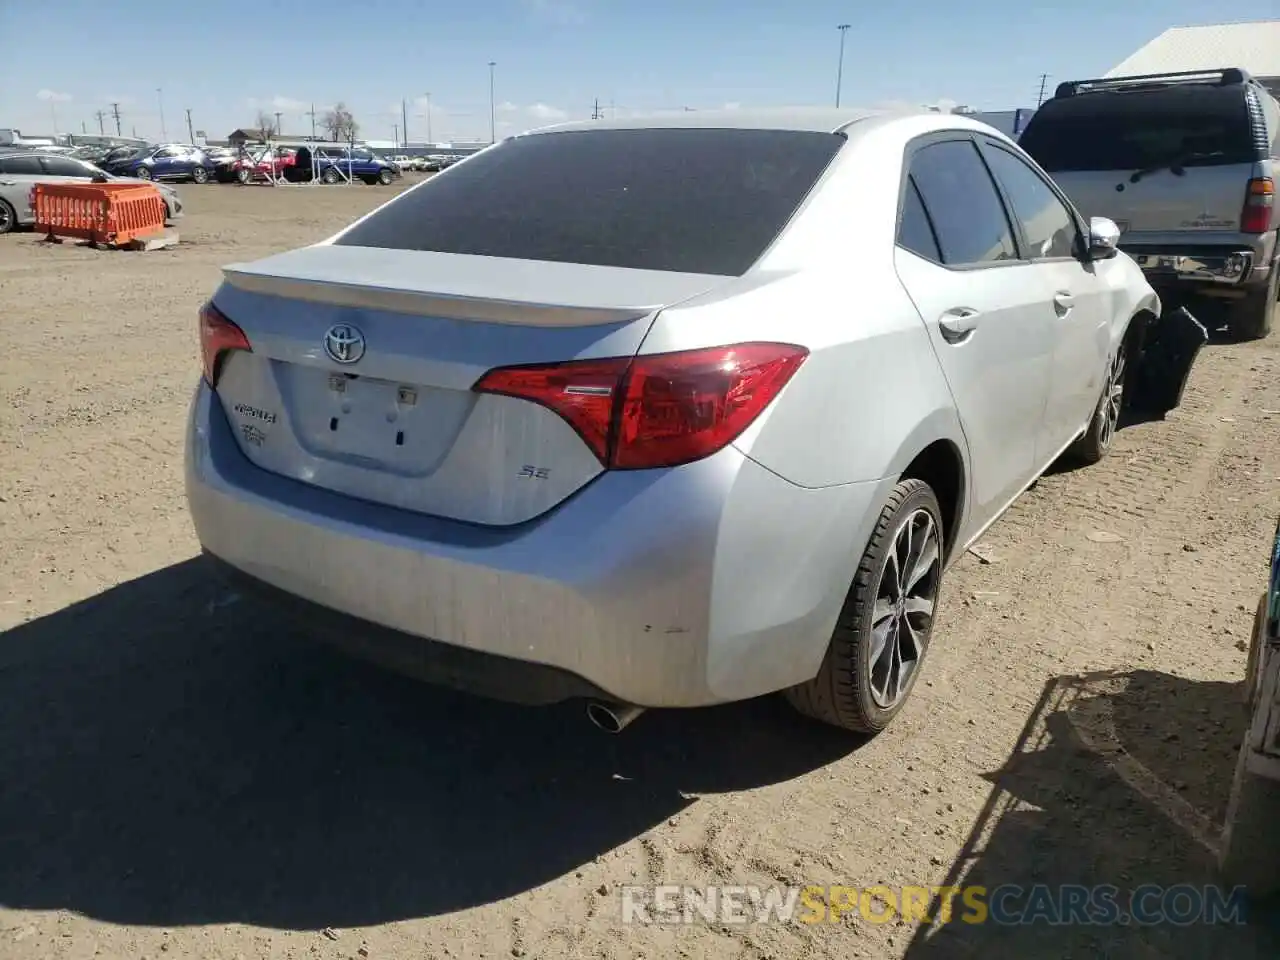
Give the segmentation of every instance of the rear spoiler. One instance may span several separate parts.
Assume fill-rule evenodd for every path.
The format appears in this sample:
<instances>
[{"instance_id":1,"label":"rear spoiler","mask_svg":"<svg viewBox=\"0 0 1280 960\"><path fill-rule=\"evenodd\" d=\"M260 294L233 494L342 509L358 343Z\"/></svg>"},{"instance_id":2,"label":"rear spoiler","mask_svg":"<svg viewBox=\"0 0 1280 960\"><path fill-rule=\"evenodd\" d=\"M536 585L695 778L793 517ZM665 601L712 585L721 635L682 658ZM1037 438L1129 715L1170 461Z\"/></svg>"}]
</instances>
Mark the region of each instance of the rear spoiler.
<instances>
[{"instance_id":1,"label":"rear spoiler","mask_svg":"<svg viewBox=\"0 0 1280 960\"><path fill-rule=\"evenodd\" d=\"M1251 82L1253 78L1245 69L1237 67L1229 67L1212 70L1187 71L1070 81L1059 84L1055 91L1055 99L1069 98L1079 93L1108 90L1119 91L1188 84L1210 84L1218 86L1233 86Z\"/></svg>"}]
</instances>

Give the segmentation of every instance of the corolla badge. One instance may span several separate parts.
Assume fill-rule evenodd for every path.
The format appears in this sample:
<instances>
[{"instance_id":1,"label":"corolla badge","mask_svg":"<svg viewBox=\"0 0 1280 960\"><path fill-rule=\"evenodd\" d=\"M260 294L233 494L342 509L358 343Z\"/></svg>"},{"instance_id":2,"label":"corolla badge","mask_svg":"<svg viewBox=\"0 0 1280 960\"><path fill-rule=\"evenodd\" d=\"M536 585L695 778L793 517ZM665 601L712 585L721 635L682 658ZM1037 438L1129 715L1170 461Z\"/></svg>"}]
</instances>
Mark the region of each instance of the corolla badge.
<instances>
[{"instance_id":1,"label":"corolla badge","mask_svg":"<svg viewBox=\"0 0 1280 960\"><path fill-rule=\"evenodd\" d=\"M324 346L326 354L337 363L348 364L356 363L363 357L366 347L366 341L363 333L355 326L343 323L332 326L325 335Z\"/></svg>"}]
</instances>

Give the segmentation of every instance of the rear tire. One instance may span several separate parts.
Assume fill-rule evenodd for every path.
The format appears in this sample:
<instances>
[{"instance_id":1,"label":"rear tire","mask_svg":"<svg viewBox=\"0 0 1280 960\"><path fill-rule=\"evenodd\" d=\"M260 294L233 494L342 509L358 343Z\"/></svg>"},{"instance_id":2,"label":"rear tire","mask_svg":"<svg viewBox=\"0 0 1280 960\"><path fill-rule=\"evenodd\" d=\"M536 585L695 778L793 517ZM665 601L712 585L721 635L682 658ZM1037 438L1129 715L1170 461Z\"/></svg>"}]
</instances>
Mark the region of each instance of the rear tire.
<instances>
[{"instance_id":1,"label":"rear tire","mask_svg":"<svg viewBox=\"0 0 1280 960\"><path fill-rule=\"evenodd\" d=\"M320 178L323 183L331 185L337 183L340 177L336 170L332 168L328 168L323 171Z\"/></svg>"},{"instance_id":2,"label":"rear tire","mask_svg":"<svg viewBox=\"0 0 1280 960\"><path fill-rule=\"evenodd\" d=\"M1086 433L1068 449L1069 458L1085 465L1093 465L1103 460L1111 448L1124 406L1129 367L1129 339L1127 333L1109 364L1102 392Z\"/></svg>"},{"instance_id":3,"label":"rear tire","mask_svg":"<svg viewBox=\"0 0 1280 960\"><path fill-rule=\"evenodd\" d=\"M17 228L17 217L16 212L10 204L2 199L0 199L0 235L6 234Z\"/></svg>"},{"instance_id":4,"label":"rear tire","mask_svg":"<svg viewBox=\"0 0 1280 960\"><path fill-rule=\"evenodd\" d=\"M819 671L813 679L783 692L794 709L816 720L856 733L875 734L883 730L904 706L924 664L932 632L941 578L944 546L941 510L932 488L920 479L899 481L884 507L859 565Z\"/></svg>"},{"instance_id":5,"label":"rear tire","mask_svg":"<svg viewBox=\"0 0 1280 960\"><path fill-rule=\"evenodd\" d=\"M1245 341L1261 340L1273 331L1275 315L1280 309L1280 249L1273 261L1269 282L1264 288L1253 292L1235 305L1230 318L1230 329L1237 339Z\"/></svg>"},{"instance_id":6,"label":"rear tire","mask_svg":"<svg viewBox=\"0 0 1280 960\"><path fill-rule=\"evenodd\" d=\"M143 180L151 180L152 176L151 171L146 166L139 166L135 173L136 177Z\"/></svg>"},{"instance_id":7,"label":"rear tire","mask_svg":"<svg viewBox=\"0 0 1280 960\"><path fill-rule=\"evenodd\" d=\"M246 185L250 183L253 177L253 173L246 167L240 167L236 173L236 179L239 184Z\"/></svg>"},{"instance_id":8,"label":"rear tire","mask_svg":"<svg viewBox=\"0 0 1280 960\"><path fill-rule=\"evenodd\" d=\"M382 169L377 176L377 182L382 185L386 186L391 184L394 177L391 171L387 169Z\"/></svg>"},{"instance_id":9,"label":"rear tire","mask_svg":"<svg viewBox=\"0 0 1280 960\"><path fill-rule=\"evenodd\" d=\"M208 181L209 177L208 171L203 166L197 166L192 168L192 179L197 184L204 184Z\"/></svg>"}]
</instances>

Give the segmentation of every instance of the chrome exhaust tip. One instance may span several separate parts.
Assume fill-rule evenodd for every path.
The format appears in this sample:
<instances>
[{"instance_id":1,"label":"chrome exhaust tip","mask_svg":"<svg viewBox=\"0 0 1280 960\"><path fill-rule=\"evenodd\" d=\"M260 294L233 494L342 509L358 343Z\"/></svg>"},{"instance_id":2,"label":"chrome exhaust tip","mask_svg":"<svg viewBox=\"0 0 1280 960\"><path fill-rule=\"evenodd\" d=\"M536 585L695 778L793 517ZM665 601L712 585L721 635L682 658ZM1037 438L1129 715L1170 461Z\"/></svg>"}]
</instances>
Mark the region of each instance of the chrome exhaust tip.
<instances>
[{"instance_id":1,"label":"chrome exhaust tip","mask_svg":"<svg viewBox=\"0 0 1280 960\"><path fill-rule=\"evenodd\" d=\"M645 709L641 707L592 701L586 707L588 719L598 728L610 734L618 734L640 715Z\"/></svg>"}]
</instances>

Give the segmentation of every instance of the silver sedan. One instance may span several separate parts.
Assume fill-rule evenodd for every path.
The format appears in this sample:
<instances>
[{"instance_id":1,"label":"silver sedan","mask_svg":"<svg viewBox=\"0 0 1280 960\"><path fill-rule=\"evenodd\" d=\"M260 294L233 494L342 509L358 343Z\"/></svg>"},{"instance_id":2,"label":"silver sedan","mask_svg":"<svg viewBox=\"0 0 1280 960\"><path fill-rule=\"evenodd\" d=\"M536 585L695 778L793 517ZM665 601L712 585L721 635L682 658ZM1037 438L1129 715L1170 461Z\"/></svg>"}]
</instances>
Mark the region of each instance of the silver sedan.
<instances>
[{"instance_id":1,"label":"silver sedan","mask_svg":"<svg viewBox=\"0 0 1280 960\"><path fill-rule=\"evenodd\" d=\"M43 152L0 152L0 234L7 233L20 226L28 226L34 223L34 212L31 206L32 187L39 183L107 181L120 181L125 179L107 173L84 160ZM156 184L166 205L166 221L172 221L182 217L182 205L176 190L166 185Z\"/></svg>"},{"instance_id":2,"label":"silver sedan","mask_svg":"<svg viewBox=\"0 0 1280 960\"><path fill-rule=\"evenodd\" d=\"M553 127L501 141L414 188L322 243L231 268L198 319L205 368L191 407L185 460L188 504L211 568L291 609L316 635L426 679L525 703L587 698L591 719L616 733L646 707L697 707L782 691L802 713L852 731L879 732L902 709L929 651L944 571L1063 453L1087 463L1104 458L1114 439L1137 332L1161 305L1107 220L1085 221L1049 178L1006 136L960 115L813 111L701 113Z\"/></svg>"}]
</instances>

